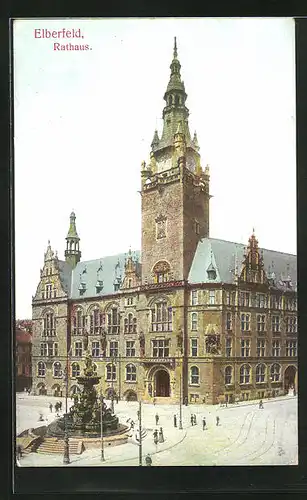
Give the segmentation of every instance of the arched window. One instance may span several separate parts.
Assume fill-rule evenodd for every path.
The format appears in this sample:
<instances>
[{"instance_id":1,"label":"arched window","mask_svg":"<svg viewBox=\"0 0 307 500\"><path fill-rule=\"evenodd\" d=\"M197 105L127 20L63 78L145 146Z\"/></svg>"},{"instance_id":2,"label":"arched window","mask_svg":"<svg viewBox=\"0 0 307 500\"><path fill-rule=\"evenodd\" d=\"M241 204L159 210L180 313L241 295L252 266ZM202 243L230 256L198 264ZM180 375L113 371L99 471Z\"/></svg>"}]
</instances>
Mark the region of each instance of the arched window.
<instances>
[{"instance_id":1,"label":"arched window","mask_svg":"<svg viewBox=\"0 0 307 500\"><path fill-rule=\"evenodd\" d=\"M192 366L190 369L190 378L191 384L199 384L199 368L195 366Z\"/></svg>"},{"instance_id":2,"label":"arched window","mask_svg":"<svg viewBox=\"0 0 307 500\"><path fill-rule=\"evenodd\" d=\"M73 317L73 334L76 335L82 335L84 332L86 318L81 309L77 309Z\"/></svg>"},{"instance_id":3,"label":"arched window","mask_svg":"<svg viewBox=\"0 0 307 500\"><path fill-rule=\"evenodd\" d=\"M80 367L78 363L73 363L72 366L72 377L74 378L80 376Z\"/></svg>"},{"instance_id":4,"label":"arched window","mask_svg":"<svg viewBox=\"0 0 307 500\"><path fill-rule=\"evenodd\" d=\"M256 383L260 383L265 382L266 367L264 364L260 364L256 366Z\"/></svg>"},{"instance_id":5,"label":"arched window","mask_svg":"<svg viewBox=\"0 0 307 500\"><path fill-rule=\"evenodd\" d=\"M170 265L165 261L160 261L154 265L153 271L154 283L161 283L166 282L170 280Z\"/></svg>"},{"instance_id":6,"label":"arched window","mask_svg":"<svg viewBox=\"0 0 307 500\"><path fill-rule=\"evenodd\" d=\"M180 103L179 98L179 97L177 94L175 97L175 105L179 105L179 101Z\"/></svg>"},{"instance_id":7,"label":"arched window","mask_svg":"<svg viewBox=\"0 0 307 500\"><path fill-rule=\"evenodd\" d=\"M233 383L232 382L232 376L233 368L231 366L227 366L225 369L225 385Z\"/></svg>"},{"instance_id":8,"label":"arched window","mask_svg":"<svg viewBox=\"0 0 307 500\"><path fill-rule=\"evenodd\" d=\"M39 362L38 365L38 376L43 377L45 377L46 373L46 366L44 362Z\"/></svg>"},{"instance_id":9,"label":"arched window","mask_svg":"<svg viewBox=\"0 0 307 500\"><path fill-rule=\"evenodd\" d=\"M109 364L107 365L106 366L106 379L107 381L116 380L116 365L114 364Z\"/></svg>"},{"instance_id":10,"label":"arched window","mask_svg":"<svg viewBox=\"0 0 307 500\"><path fill-rule=\"evenodd\" d=\"M172 331L172 307L168 306L167 301L163 301L155 304L151 311L151 315L152 331Z\"/></svg>"},{"instance_id":11,"label":"arched window","mask_svg":"<svg viewBox=\"0 0 307 500\"><path fill-rule=\"evenodd\" d=\"M126 381L136 381L136 369L135 365L131 364L128 364L126 367Z\"/></svg>"},{"instance_id":12,"label":"arched window","mask_svg":"<svg viewBox=\"0 0 307 500\"><path fill-rule=\"evenodd\" d=\"M99 308L96 308L91 311L90 318L90 333L93 334L100 334L101 332L102 327L103 323L103 315L100 311Z\"/></svg>"},{"instance_id":13,"label":"arched window","mask_svg":"<svg viewBox=\"0 0 307 500\"><path fill-rule=\"evenodd\" d=\"M271 380L272 382L276 382L280 381L280 375L281 369L280 365L275 363L271 367Z\"/></svg>"},{"instance_id":14,"label":"arched window","mask_svg":"<svg viewBox=\"0 0 307 500\"><path fill-rule=\"evenodd\" d=\"M108 333L111 334L118 334L119 332L120 322L120 318L119 314L118 309L117 307L112 307L111 311L109 312L107 316L108 320Z\"/></svg>"},{"instance_id":15,"label":"arched window","mask_svg":"<svg viewBox=\"0 0 307 500\"><path fill-rule=\"evenodd\" d=\"M197 330L198 328L198 316L197 312L193 312L191 315L191 329L193 330Z\"/></svg>"},{"instance_id":16,"label":"arched window","mask_svg":"<svg viewBox=\"0 0 307 500\"><path fill-rule=\"evenodd\" d=\"M54 313L52 312L47 312L43 320L44 324L43 331L43 336L53 336L56 334L55 329L55 322Z\"/></svg>"},{"instance_id":17,"label":"arched window","mask_svg":"<svg viewBox=\"0 0 307 500\"><path fill-rule=\"evenodd\" d=\"M56 377L61 377L62 373L61 367L61 363L59 362L55 362L53 366L53 376Z\"/></svg>"},{"instance_id":18,"label":"arched window","mask_svg":"<svg viewBox=\"0 0 307 500\"><path fill-rule=\"evenodd\" d=\"M246 384L250 383L250 371L251 369L249 365L245 364L246 365L242 365L240 369L240 384Z\"/></svg>"},{"instance_id":19,"label":"arched window","mask_svg":"<svg viewBox=\"0 0 307 500\"><path fill-rule=\"evenodd\" d=\"M133 313L129 313L127 318L125 318L124 323L124 333L136 333L137 329L137 319L133 317Z\"/></svg>"}]
</instances>

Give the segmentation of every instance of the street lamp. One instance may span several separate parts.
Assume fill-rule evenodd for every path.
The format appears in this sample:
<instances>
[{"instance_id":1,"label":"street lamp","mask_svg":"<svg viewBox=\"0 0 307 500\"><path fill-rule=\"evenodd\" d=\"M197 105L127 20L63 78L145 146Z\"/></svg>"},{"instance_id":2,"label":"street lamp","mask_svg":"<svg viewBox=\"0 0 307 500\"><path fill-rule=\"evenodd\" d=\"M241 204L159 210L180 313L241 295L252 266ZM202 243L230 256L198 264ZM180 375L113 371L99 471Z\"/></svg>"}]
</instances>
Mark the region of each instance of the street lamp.
<instances>
[{"instance_id":1,"label":"street lamp","mask_svg":"<svg viewBox=\"0 0 307 500\"><path fill-rule=\"evenodd\" d=\"M66 387L65 396L65 405L64 426L64 450L63 463L65 464L70 464L69 447L68 424L67 420L68 414L68 388L69 366L69 358L68 345L67 347L66 363L65 376Z\"/></svg>"},{"instance_id":2,"label":"street lamp","mask_svg":"<svg viewBox=\"0 0 307 500\"><path fill-rule=\"evenodd\" d=\"M142 419L141 410L141 399L139 399L139 466L142 466L142 430L141 417Z\"/></svg>"},{"instance_id":3,"label":"street lamp","mask_svg":"<svg viewBox=\"0 0 307 500\"><path fill-rule=\"evenodd\" d=\"M182 422L182 377L180 373L180 402L179 400L180 405L179 410L180 410L179 423L179 429L181 430L183 429Z\"/></svg>"},{"instance_id":4,"label":"street lamp","mask_svg":"<svg viewBox=\"0 0 307 500\"><path fill-rule=\"evenodd\" d=\"M111 371L112 375L111 380L111 390L112 388L111 395L111 410L113 415L114 413L114 363L114 359L112 356L111 361Z\"/></svg>"},{"instance_id":5,"label":"street lamp","mask_svg":"<svg viewBox=\"0 0 307 500\"><path fill-rule=\"evenodd\" d=\"M104 453L104 449L103 432L103 398L104 400L102 393L102 387L101 389L100 396L101 408L101 412L100 416L101 420L101 461L105 461Z\"/></svg>"}]
</instances>

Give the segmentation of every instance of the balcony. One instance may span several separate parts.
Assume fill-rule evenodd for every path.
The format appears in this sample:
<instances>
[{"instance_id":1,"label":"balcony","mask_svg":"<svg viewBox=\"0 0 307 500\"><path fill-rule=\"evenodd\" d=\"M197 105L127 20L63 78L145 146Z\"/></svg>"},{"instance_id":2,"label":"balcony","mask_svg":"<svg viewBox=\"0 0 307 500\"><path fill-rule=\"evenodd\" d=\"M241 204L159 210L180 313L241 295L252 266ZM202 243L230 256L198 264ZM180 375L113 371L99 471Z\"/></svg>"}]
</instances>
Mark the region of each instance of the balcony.
<instances>
[{"instance_id":1,"label":"balcony","mask_svg":"<svg viewBox=\"0 0 307 500\"><path fill-rule=\"evenodd\" d=\"M42 333L42 336L45 337L55 337L56 335L56 329L44 329Z\"/></svg>"}]
</instances>

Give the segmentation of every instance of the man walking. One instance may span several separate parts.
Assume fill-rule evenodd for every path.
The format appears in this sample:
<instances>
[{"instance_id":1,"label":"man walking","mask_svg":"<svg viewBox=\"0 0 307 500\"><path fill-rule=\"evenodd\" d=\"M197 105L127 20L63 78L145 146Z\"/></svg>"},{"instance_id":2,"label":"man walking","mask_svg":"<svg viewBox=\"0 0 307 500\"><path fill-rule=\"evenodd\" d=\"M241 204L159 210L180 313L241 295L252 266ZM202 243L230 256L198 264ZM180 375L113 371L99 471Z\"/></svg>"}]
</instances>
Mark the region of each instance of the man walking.
<instances>
[{"instance_id":1,"label":"man walking","mask_svg":"<svg viewBox=\"0 0 307 500\"><path fill-rule=\"evenodd\" d=\"M263 405L262 398L259 402L259 409L263 409Z\"/></svg>"},{"instance_id":2,"label":"man walking","mask_svg":"<svg viewBox=\"0 0 307 500\"><path fill-rule=\"evenodd\" d=\"M50 403L49 406L50 411L52 414L53 407L52 403Z\"/></svg>"},{"instance_id":3,"label":"man walking","mask_svg":"<svg viewBox=\"0 0 307 500\"><path fill-rule=\"evenodd\" d=\"M219 422L220 420L219 416L216 416L216 426L219 426Z\"/></svg>"},{"instance_id":4,"label":"man walking","mask_svg":"<svg viewBox=\"0 0 307 500\"><path fill-rule=\"evenodd\" d=\"M206 428L206 420L204 416L203 418L203 430L207 429Z\"/></svg>"},{"instance_id":5,"label":"man walking","mask_svg":"<svg viewBox=\"0 0 307 500\"><path fill-rule=\"evenodd\" d=\"M163 431L162 427L160 427L159 436L159 442L162 443L164 442L164 438Z\"/></svg>"},{"instance_id":6,"label":"man walking","mask_svg":"<svg viewBox=\"0 0 307 500\"><path fill-rule=\"evenodd\" d=\"M156 413L155 417L156 425L160 424L159 423L159 415Z\"/></svg>"},{"instance_id":7,"label":"man walking","mask_svg":"<svg viewBox=\"0 0 307 500\"><path fill-rule=\"evenodd\" d=\"M177 427L177 417L175 413L174 416L174 427Z\"/></svg>"},{"instance_id":8,"label":"man walking","mask_svg":"<svg viewBox=\"0 0 307 500\"><path fill-rule=\"evenodd\" d=\"M195 415L191 414L191 419L190 417L191 423L191 425L194 426L194 416Z\"/></svg>"},{"instance_id":9,"label":"man walking","mask_svg":"<svg viewBox=\"0 0 307 500\"><path fill-rule=\"evenodd\" d=\"M156 429L153 433L154 441L155 445L159 444L158 443L158 432Z\"/></svg>"},{"instance_id":10,"label":"man walking","mask_svg":"<svg viewBox=\"0 0 307 500\"><path fill-rule=\"evenodd\" d=\"M196 416L196 414L194 414L194 425L197 425Z\"/></svg>"}]
</instances>

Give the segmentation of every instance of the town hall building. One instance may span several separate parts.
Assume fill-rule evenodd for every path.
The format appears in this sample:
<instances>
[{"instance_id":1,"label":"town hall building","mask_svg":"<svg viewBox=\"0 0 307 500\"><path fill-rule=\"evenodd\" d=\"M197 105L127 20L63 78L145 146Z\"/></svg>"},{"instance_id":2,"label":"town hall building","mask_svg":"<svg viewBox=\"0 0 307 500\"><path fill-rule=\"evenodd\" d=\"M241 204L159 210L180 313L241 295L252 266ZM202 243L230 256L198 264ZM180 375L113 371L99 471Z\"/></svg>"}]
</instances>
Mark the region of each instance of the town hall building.
<instances>
[{"instance_id":1,"label":"town hall building","mask_svg":"<svg viewBox=\"0 0 307 500\"><path fill-rule=\"evenodd\" d=\"M108 398L116 394L120 399L178 403L179 399L189 403L210 403L271 397L297 389L297 289L296 256L260 248L254 230L247 241L247 245L211 238L209 229L210 177L209 167L202 168L197 135L190 135L185 89L175 40L170 78L164 95L163 128L161 138L155 130L148 162L141 165L141 197L142 237L141 250L103 257L90 261L81 261L81 242L77 230L75 213L71 212L69 229L66 239L65 259L61 261L48 242L37 290L33 298L32 394L64 395L66 388L65 375L68 370L68 389L70 394L80 391L77 378L81 373L85 354L88 350L93 358L103 394Z\"/></svg>"}]
</instances>

